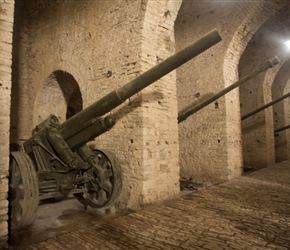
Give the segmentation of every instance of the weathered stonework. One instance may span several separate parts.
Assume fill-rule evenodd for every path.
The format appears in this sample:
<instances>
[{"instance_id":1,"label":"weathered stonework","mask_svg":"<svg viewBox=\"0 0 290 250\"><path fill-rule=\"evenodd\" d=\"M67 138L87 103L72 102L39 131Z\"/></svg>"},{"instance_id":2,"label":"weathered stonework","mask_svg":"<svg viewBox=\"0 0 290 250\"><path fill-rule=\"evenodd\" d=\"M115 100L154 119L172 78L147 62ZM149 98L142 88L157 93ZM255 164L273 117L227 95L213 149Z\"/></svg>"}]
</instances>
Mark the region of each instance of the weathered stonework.
<instances>
[{"instance_id":1,"label":"weathered stonework","mask_svg":"<svg viewBox=\"0 0 290 250\"><path fill-rule=\"evenodd\" d=\"M269 1L217 1L141 0L137 1L123 0L106 1L18 0L14 4L13 0L0 0L0 101L1 105L0 116L1 149L0 174L0 248L7 246L8 223L8 206L7 202L8 180L9 144L21 149L23 142L29 138L34 127L52 113L56 114L61 122L113 90L123 85L213 29L217 29L222 37L221 42L128 100L122 105L111 112L117 119L117 123L113 129L91 142L89 146L111 150L118 158L122 166L124 187L118 204L119 208L139 209L141 205L165 200L179 194L179 177L193 178L193 181L217 183L231 179L242 174L243 166L252 165L259 168L274 163L275 155L278 161L289 159L289 131L279 134L274 145L273 129L290 124L289 103L282 103L261 113L248 123L259 128L245 132L246 123L240 123L241 115L289 92L289 61L284 60L282 65L261 75L238 89L232 91L181 123L177 123L178 110L184 110L191 102L199 103L233 83L278 51L263 39L267 30L262 27L282 27L288 15L278 18L289 9L289 3L283 0ZM254 43L259 44L259 48L255 47ZM270 23L265 21L271 17Z\"/></svg>"},{"instance_id":2,"label":"weathered stonework","mask_svg":"<svg viewBox=\"0 0 290 250\"><path fill-rule=\"evenodd\" d=\"M282 41L286 39L284 32L284 25L280 24L281 18L287 21L289 12L286 8L281 11L272 17L259 28L249 43L245 52L241 58L239 66L239 72L242 77L254 68L257 68L273 57L278 55L282 61L279 65L260 74L240 87L241 105L241 115L244 115L273 100L278 98L287 93L285 87L289 78L279 79L276 77L278 70L280 75L288 75L282 67L284 58L287 54ZM244 161L244 166L256 169L273 165L275 162L274 123L273 116L273 108L276 109L276 105L283 105L283 101L254 115L242 122ZM285 117L286 112L281 112L287 110L288 109L280 109L278 113L281 117ZM266 36L262 44L259 42L262 36ZM281 133L276 139L277 140L284 137ZM280 148L287 152L285 145ZM281 155L276 148L276 154ZM278 45L273 46L274 40ZM276 119L278 114L274 111ZM279 38L280 42L276 42ZM271 35L275 33L275 36ZM276 126L279 124L276 122ZM287 159L287 153L285 159Z\"/></svg>"},{"instance_id":3,"label":"weathered stonework","mask_svg":"<svg viewBox=\"0 0 290 250\"><path fill-rule=\"evenodd\" d=\"M181 2L150 1L146 2L117 1L113 2L85 1L80 2L46 1L36 2L26 1L27 15L23 17L24 31L28 31L29 35L26 40L19 43L34 44L23 49L27 62L19 72L19 78L24 85L21 92L23 103L27 99L26 106L30 112L16 122L15 126L18 133L15 143L19 144L30 137L30 131L40 122L53 113L57 115L62 123L66 118L66 103L74 89L68 82L60 79L68 73L79 87L79 98L84 108L98 99L154 66L175 52L174 31L173 26ZM179 194L178 136L175 74L172 72L116 109L112 111L118 122L111 131L103 135L90 144L100 148L105 148L116 154L122 166L124 178L124 188L119 203L120 207L138 208L140 205L166 199ZM26 92L25 86L31 90ZM15 93L15 99L20 94ZM19 63L23 58L19 57Z\"/></svg>"},{"instance_id":4,"label":"weathered stonework","mask_svg":"<svg viewBox=\"0 0 290 250\"><path fill-rule=\"evenodd\" d=\"M276 75L272 87L272 95L273 99L277 99L284 95L288 94L290 90L289 87L289 73L290 61L288 57L281 66L279 71ZM289 145L290 133L289 129L274 134L275 142L275 151L276 153L275 158L276 162L280 162L289 159ZM278 103L273 106L273 113L274 119L273 121L275 130L282 128L290 124L289 113L289 102L287 97L285 100Z\"/></svg>"},{"instance_id":5,"label":"weathered stonework","mask_svg":"<svg viewBox=\"0 0 290 250\"><path fill-rule=\"evenodd\" d=\"M223 38L222 42L204 53L190 63L177 70L178 88L177 87L179 111L183 109L192 102L198 103L207 99L238 80L238 66L240 57L245 49L247 44L259 26L270 16L281 8L286 2L267 3L257 2L240 2L230 3L226 2L206 3L184 1L175 27L177 47L184 45L189 35L183 34L192 34L199 36L216 27ZM243 169L242 138L241 132L239 90L235 89L197 113L179 125L180 143L180 157L181 177L190 178L197 182L211 182L215 183L227 180L241 175Z\"/></svg>"},{"instance_id":6,"label":"weathered stonework","mask_svg":"<svg viewBox=\"0 0 290 250\"><path fill-rule=\"evenodd\" d=\"M0 112L0 132L1 136L0 149L1 154L0 161L0 249L4 249L8 248L7 239L8 241L8 203L7 199L8 195L8 183L9 143L9 136L10 118L9 120L10 112L10 104L11 82L12 72L11 68L12 64L12 37L13 25L14 5L14 1L10 0L6 0L4 1L0 1L0 72L0 103L1 107Z\"/></svg>"}]
</instances>

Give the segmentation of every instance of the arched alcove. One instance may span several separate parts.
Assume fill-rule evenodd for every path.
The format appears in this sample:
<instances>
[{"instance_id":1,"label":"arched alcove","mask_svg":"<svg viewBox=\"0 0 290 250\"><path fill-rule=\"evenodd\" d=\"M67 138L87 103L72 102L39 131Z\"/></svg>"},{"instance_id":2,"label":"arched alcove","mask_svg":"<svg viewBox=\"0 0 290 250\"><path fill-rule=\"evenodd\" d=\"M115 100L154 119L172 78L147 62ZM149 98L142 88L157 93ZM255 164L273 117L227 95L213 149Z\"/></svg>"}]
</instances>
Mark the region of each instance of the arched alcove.
<instances>
[{"instance_id":1,"label":"arched alcove","mask_svg":"<svg viewBox=\"0 0 290 250\"><path fill-rule=\"evenodd\" d=\"M274 100L279 98L284 95L288 94L290 91L290 73L289 69L290 65L290 58L283 63L276 75L272 85L271 92L272 90L272 96ZM289 147L290 148L289 142L290 142L290 130L284 130L274 134L275 140L275 158L276 162L279 162L290 159ZM286 126L290 125L290 113L289 98L288 98L278 103L273 106L273 110L274 130L277 130Z\"/></svg>"},{"instance_id":2,"label":"arched alcove","mask_svg":"<svg viewBox=\"0 0 290 250\"><path fill-rule=\"evenodd\" d=\"M210 2L183 1L175 26L176 41L177 47L182 46L190 36L198 37L215 28L220 32L223 41L198 57L185 67L177 70L177 88L179 111L191 103L200 103L239 80L238 67L240 58L256 30L272 15L278 11L286 3L266 2L268 3L256 2L247 3L243 2L230 2L226 1ZM221 98L215 103L209 105L179 125L179 132L181 177L190 178L197 182L207 182L214 183L228 180L241 175L243 168L242 144L239 90L235 89Z\"/></svg>"},{"instance_id":3,"label":"arched alcove","mask_svg":"<svg viewBox=\"0 0 290 250\"><path fill-rule=\"evenodd\" d=\"M241 78L249 73L254 69L257 68L276 55L285 55L285 45L282 44L285 39L285 34L284 30L289 20L289 10L283 8L274 15L269 18L256 32L248 44L239 62L239 71ZM243 120L242 125L243 155L244 165L246 168L257 169L275 164L274 130L273 111L273 107L269 107ZM275 76L280 65L273 68L259 74L259 75L243 84L240 88L241 116L243 116L260 107L283 95L284 87L277 81L273 84ZM283 102L274 106L274 109L283 103ZM274 112L276 117L280 112Z\"/></svg>"},{"instance_id":4,"label":"arched alcove","mask_svg":"<svg viewBox=\"0 0 290 250\"><path fill-rule=\"evenodd\" d=\"M82 110L83 106L82 96L80 90L79 85L71 74L64 71L58 70L49 75L45 82L42 89L37 98L35 106L34 126L38 124L47 118L51 113L57 116L60 122L63 122L70 117L78 112Z\"/></svg>"}]
</instances>

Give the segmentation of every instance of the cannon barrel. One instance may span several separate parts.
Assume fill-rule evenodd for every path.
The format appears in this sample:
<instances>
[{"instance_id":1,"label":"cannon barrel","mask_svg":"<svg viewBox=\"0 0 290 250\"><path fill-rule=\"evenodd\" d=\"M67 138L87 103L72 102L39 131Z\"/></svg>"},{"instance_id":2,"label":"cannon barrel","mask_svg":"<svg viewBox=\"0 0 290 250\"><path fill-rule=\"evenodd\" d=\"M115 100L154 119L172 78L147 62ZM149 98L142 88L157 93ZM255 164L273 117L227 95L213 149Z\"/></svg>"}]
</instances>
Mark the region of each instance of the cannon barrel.
<instances>
[{"instance_id":1,"label":"cannon barrel","mask_svg":"<svg viewBox=\"0 0 290 250\"><path fill-rule=\"evenodd\" d=\"M91 126L92 123L98 118L104 115L123 103L124 101L162 77L198 55L212 46L221 41L221 38L216 28L201 38L191 44L175 54L171 56L125 85L111 92L75 115L58 126L57 129L65 141L75 136L82 131ZM99 131L94 131L98 134L99 134ZM90 135L91 139L94 135ZM79 142L75 142L74 145L78 143Z\"/></svg>"},{"instance_id":2,"label":"cannon barrel","mask_svg":"<svg viewBox=\"0 0 290 250\"><path fill-rule=\"evenodd\" d=\"M285 95L284 95L281 97L268 103L253 111L241 117L241 121L242 120L246 119L253 115L269 107L283 100L288 97L290 97L290 93L289 93Z\"/></svg>"},{"instance_id":3,"label":"cannon barrel","mask_svg":"<svg viewBox=\"0 0 290 250\"><path fill-rule=\"evenodd\" d=\"M290 128L290 125L289 125L282 127L275 130L274 129L274 134L278 133Z\"/></svg>"},{"instance_id":4,"label":"cannon barrel","mask_svg":"<svg viewBox=\"0 0 290 250\"><path fill-rule=\"evenodd\" d=\"M186 110L178 113L178 123L180 123L185 120L190 116L208 105L237 87L241 85L250 79L254 78L255 76L264 71L274 66L280 62L280 59L276 56L269 60L257 69L236 82L218 93L210 98L191 108L184 109Z\"/></svg>"}]
</instances>

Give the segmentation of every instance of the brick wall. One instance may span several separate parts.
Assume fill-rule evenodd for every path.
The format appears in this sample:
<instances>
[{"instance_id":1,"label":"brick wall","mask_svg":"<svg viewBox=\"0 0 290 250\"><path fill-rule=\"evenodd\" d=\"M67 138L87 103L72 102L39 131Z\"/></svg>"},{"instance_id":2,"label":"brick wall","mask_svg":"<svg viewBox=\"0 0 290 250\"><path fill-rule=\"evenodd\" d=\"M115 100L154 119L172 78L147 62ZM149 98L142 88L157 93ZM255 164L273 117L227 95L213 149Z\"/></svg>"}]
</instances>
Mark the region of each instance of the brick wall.
<instances>
[{"instance_id":1,"label":"brick wall","mask_svg":"<svg viewBox=\"0 0 290 250\"><path fill-rule=\"evenodd\" d=\"M243 162L239 90L233 91L178 125L177 120L177 112L188 106L192 101L199 102L211 96L236 81L240 73L247 70L247 63L239 65L241 57L253 35L268 17L280 9L287 1L218 2L196 1L160 1L153 0L143 1L118 0L114 1L16 1L13 53L13 79L11 117L11 142L21 145L31 134L32 128L51 113L57 114L63 122L65 117L67 97L77 92L78 107L86 107L112 90L121 86L216 27L224 40L130 99L111 112L117 119L117 124L112 130L96 139L92 144L100 148L110 149L120 160L124 175L124 188L118 205L123 208L139 209L140 205L170 198L179 192L179 163L181 176L192 177L198 182L220 182L241 175ZM4 94L1 117L8 117L10 112L9 99L11 80L11 36L9 41L1 42L8 59L4 55L5 71L1 64L1 86ZM5 118L1 124L6 139L1 150L3 166L3 203L7 192L7 184L6 180L8 159L9 121ZM11 35L13 16L13 2L0 0L1 11L7 12L7 22L1 21L1 31ZM269 100L272 75L261 79L263 93L252 106L258 105ZM57 72L70 76L74 83L69 86L69 90L64 91L63 87L68 87L69 82L61 82L55 77ZM4 213L3 236L7 237L7 204L5 204ZM74 92L76 85L79 89Z\"/></svg>"},{"instance_id":2,"label":"brick wall","mask_svg":"<svg viewBox=\"0 0 290 250\"><path fill-rule=\"evenodd\" d=\"M198 103L206 99L238 80L238 66L240 57L246 48L247 44L260 25L270 16L281 8L286 2L242 2L227 2L207 3L184 1L181 7L175 28L177 46L181 46L186 43L188 37L201 35L214 28L218 29L223 39L222 43L218 44L184 67L177 71L179 110L183 109L192 102ZM188 178L192 177L195 182L218 182L227 180L240 175L243 167L242 141L240 114L239 92L237 88L226 95L197 113L179 125L180 143L180 158L181 176Z\"/></svg>"},{"instance_id":3,"label":"brick wall","mask_svg":"<svg viewBox=\"0 0 290 250\"><path fill-rule=\"evenodd\" d=\"M177 113L176 82L176 77L175 72L172 72L147 89L143 91L142 97L143 130L143 190L141 203L149 203L170 198L179 193L179 165L178 161L179 153L178 136ZM154 66L171 55L175 52L174 23L180 7L181 1L156 1L152 0L147 3L142 32L142 60L144 63L142 65L143 70L147 70Z\"/></svg>"},{"instance_id":4,"label":"brick wall","mask_svg":"<svg viewBox=\"0 0 290 250\"><path fill-rule=\"evenodd\" d=\"M0 65L0 93L1 91L0 100L1 109L0 112L0 126L1 138L0 147L1 151L0 164L0 249L4 249L7 247L8 231L8 203L7 199L8 185L8 172L9 150L9 144L7 143L9 140L9 133L10 121L9 117L10 113L10 103L11 81L11 77L12 69L11 71L12 61L12 35L13 25L14 5L14 1L10 0L0 0L0 58L1 56Z\"/></svg>"},{"instance_id":5,"label":"brick wall","mask_svg":"<svg viewBox=\"0 0 290 250\"><path fill-rule=\"evenodd\" d=\"M205 52L188 64L177 70L178 87L177 91L178 95L178 102L179 110L183 110L189 105L193 103L197 104L204 101L223 89L228 82L228 78L224 83L223 74L224 56L230 39L233 32L228 26L224 25L230 17L230 13L235 12L238 7L234 4L211 3L190 2L184 1L175 28L177 46L182 46L186 41L192 37L199 37L215 28L218 30L222 37L223 41ZM229 169L228 140L232 135L228 135L227 126L228 121L226 115L227 110L225 97L219 99L217 103L213 103L194 114L185 121L179 124L180 146L180 157L181 177L191 178L197 182L219 182L228 178ZM241 157L239 150L233 150L236 156L236 160L240 165ZM239 134L237 134L237 141L240 141ZM231 27L235 27L234 20ZM234 124L231 128L235 128Z\"/></svg>"},{"instance_id":6,"label":"brick wall","mask_svg":"<svg viewBox=\"0 0 290 250\"><path fill-rule=\"evenodd\" d=\"M275 163L275 153L273 111L273 107L270 107L250 117L242 122L243 140L243 147L244 165L253 168L260 168L269 166ZM274 15L262 25L252 38L241 58L239 66L239 72L242 77L253 69L258 67L269 59L277 55L281 56L286 55L285 47L282 39L286 39L284 29L284 24L280 23L281 19L286 21L288 14L287 8L285 8ZM274 68L260 74L240 87L241 107L241 115L244 115L272 101L272 91L274 100L283 95L285 84L279 81L274 82L274 78L280 68L279 74L284 71L280 69L282 62ZM288 109L280 109L279 113L284 117L286 112L282 112ZM261 37L264 37L263 42L261 42ZM281 96L277 96L278 93L279 91Z\"/></svg>"},{"instance_id":7,"label":"brick wall","mask_svg":"<svg viewBox=\"0 0 290 250\"><path fill-rule=\"evenodd\" d=\"M277 99L286 94L289 93L289 79L290 75L289 74L290 60L288 59L282 63L279 71L275 77L272 88L273 99ZM289 99L287 98L282 101L278 103L273 106L274 120L274 129L279 129L290 124L289 115ZM285 130L280 132L275 135L275 143L276 161L279 162L289 159L289 143L288 145L289 139L289 130Z\"/></svg>"},{"instance_id":8,"label":"brick wall","mask_svg":"<svg viewBox=\"0 0 290 250\"><path fill-rule=\"evenodd\" d=\"M16 117L17 131L17 141L20 143L29 137L32 129L38 122L46 117L51 113L56 113L63 121L65 113L65 97L60 96L62 91L58 81L51 76L58 71L66 72L71 75L79 86L84 108L116 88L121 86L155 65L175 52L173 26L181 1L150 1L146 2L116 1L59 1L27 1L27 14L18 25L22 37L26 38L25 34L29 33L28 41L19 39L19 46L23 47L26 63L18 71L21 82L21 89L15 96L20 96L25 103L25 115L20 118ZM93 144L100 148L108 149L115 153L120 160L124 175L124 187L119 203L120 207L138 208L142 204L163 200L176 195L179 191L178 136L175 73L171 73L145 90L133 97L111 113L117 118L117 124L112 130L95 140ZM18 56L18 65L23 60L23 56ZM20 102L19 109L24 109Z\"/></svg>"}]
</instances>

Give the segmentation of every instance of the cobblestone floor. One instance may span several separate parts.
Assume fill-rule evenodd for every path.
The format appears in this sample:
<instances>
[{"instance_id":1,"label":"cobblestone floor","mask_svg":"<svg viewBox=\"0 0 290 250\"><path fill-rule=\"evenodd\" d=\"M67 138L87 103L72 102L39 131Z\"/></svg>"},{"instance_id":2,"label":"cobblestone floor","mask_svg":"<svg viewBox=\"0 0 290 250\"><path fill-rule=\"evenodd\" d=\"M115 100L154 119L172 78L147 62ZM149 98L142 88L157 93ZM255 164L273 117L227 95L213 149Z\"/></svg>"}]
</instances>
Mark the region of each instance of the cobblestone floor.
<instances>
[{"instance_id":1,"label":"cobblestone floor","mask_svg":"<svg viewBox=\"0 0 290 250\"><path fill-rule=\"evenodd\" d=\"M212 250L225 249L290 249L290 162L284 162L261 170L247 173L243 176L228 182L209 187L163 203L146 207L140 211L116 217L101 223L97 223L81 229L59 234L41 242L25 246L11 247L11 249L29 249L34 250L55 249L74 249L78 250L87 249L102 249L106 250L117 249L208 249Z\"/></svg>"}]
</instances>

